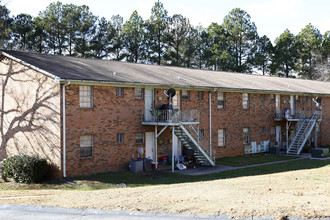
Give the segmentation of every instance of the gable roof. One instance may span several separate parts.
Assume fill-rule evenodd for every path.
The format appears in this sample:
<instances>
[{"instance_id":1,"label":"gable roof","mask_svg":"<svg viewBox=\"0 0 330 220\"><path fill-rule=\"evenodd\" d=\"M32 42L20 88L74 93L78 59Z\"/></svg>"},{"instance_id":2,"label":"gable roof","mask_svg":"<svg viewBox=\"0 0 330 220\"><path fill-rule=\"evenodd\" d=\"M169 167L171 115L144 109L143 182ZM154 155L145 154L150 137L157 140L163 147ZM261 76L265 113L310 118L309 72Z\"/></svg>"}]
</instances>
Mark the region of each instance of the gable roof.
<instances>
[{"instance_id":1,"label":"gable roof","mask_svg":"<svg viewBox=\"0 0 330 220\"><path fill-rule=\"evenodd\" d=\"M125 62L71 57L67 56L44 54L17 51L3 50L1 54L31 67L45 74L52 76L60 81L103 83L125 84L134 85L168 87L209 89L253 91L258 92L270 92L300 94L330 95L330 82L326 82L309 80L247 74L205 70L193 69L178 67L130 63Z\"/></svg>"}]
</instances>

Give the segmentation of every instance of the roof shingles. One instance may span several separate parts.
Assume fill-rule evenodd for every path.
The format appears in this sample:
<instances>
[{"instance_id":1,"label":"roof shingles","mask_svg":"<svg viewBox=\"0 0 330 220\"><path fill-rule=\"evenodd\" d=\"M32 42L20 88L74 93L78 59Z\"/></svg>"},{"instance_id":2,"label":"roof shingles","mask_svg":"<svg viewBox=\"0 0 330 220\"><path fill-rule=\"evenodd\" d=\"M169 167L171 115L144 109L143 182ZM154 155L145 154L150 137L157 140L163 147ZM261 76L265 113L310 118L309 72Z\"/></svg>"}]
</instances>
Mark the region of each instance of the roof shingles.
<instances>
[{"instance_id":1,"label":"roof shingles","mask_svg":"<svg viewBox=\"0 0 330 220\"><path fill-rule=\"evenodd\" d=\"M71 80L72 81L82 81L114 83L167 86L187 88L194 88L240 90L245 90L269 92L294 93L306 93L322 95L330 95L330 82L325 82L299 79L264 76L237 73L192 69L177 67L161 66L145 64L139 64L115 61L79 58L66 56L43 54L16 51L4 50L1 55L9 55L54 75L58 77L63 81Z\"/></svg>"}]
</instances>

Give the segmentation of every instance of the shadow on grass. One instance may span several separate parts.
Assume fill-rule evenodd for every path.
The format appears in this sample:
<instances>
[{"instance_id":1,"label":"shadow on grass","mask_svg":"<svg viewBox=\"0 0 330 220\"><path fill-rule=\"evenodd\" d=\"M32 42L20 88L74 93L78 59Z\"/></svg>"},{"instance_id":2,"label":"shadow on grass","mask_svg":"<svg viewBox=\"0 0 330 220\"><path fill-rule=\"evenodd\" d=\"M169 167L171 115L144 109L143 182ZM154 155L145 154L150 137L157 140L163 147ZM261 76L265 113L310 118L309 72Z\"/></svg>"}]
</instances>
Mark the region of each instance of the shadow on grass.
<instances>
[{"instance_id":1,"label":"shadow on grass","mask_svg":"<svg viewBox=\"0 0 330 220\"><path fill-rule=\"evenodd\" d=\"M161 171L155 171L136 174L129 172L114 172L98 174L87 176L81 176L74 179L77 183L82 185L87 184L82 189L100 189L117 187L118 184L125 183L127 187L134 187L151 185L172 184L205 181L233 178L248 176L271 174L296 170L311 169L318 168L330 165L330 160L315 160L306 159L300 160L292 161L269 165L262 165L255 167L233 170L210 174L207 175L191 176Z\"/></svg>"}]
</instances>

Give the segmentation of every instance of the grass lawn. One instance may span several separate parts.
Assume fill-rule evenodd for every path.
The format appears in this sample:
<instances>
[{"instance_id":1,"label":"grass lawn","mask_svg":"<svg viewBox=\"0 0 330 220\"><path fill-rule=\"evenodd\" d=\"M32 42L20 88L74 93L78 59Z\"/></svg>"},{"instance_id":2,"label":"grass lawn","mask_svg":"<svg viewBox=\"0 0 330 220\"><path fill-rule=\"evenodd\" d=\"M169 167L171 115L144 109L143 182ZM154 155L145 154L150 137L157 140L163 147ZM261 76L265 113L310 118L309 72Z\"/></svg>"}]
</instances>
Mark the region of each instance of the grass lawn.
<instances>
[{"instance_id":1,"label":"grass lawn","mask_svg":"<svg viewBox=\"0 0 330 220\"><path fill-rule=\"evenodd\" d=\"M218 165L222 165L236 167L249 165L260 164L271 162L287 160L294 159L298 158L294 156L280 155L241 155L243 156L228 157L216 159L216 164Z\"/></svg>"},{"instance_id":2,"label":"grass lawn","mask_svg":"<svg viewBox=\"0 0 330 220\"><path fill-rule=\"evenodd\" d=\"M140 187L154 185L185 183L216 180L241 177L246 176L260 175L285 172L287 171L317 168L329 165L330 164L330 160L297 160L295 161L290 161L276 164L240 169L205 175L195 176L182 175L180 174L163 171L155 171L136 174L129 172L113 172L77 177L71 180L76 183L68 183L56 181L50 182L46 182L39 184L18 184L10 182L4 183L0 183L0 190L15 190L38 189L53 189L76 190L95 190L102 189L117 188L118 184L123 183L128 187Z\"/></svg>"},{"instance_id":3,"label":"grass lawn","mask_svg":"<svg viewBox=\"0 0 330 220\"><path fill-rule=\"evenodd\" d=\"M0 185L0 203L9 204L22 204L48 206L56 206L70 208L117 210L130 210L133 214L137 211L150 212L163 212L181 214L197 214L217 215L226 214L231 218L245 218L252 219L256 216L264 217L271 216L276 219L284 219L288 217L309 218L322 218L330 216L329 206L330 202L330 160L316 160L305 159L235 170L200 176L188 176L163 172L156 172L136 174L127 172L107 173L75 178L77 185L67 184L47 184L21 185L4 183ZM118 183L125 183L129 188L116 188ZM31 190L27 190L30 186Z\"/></svg>"}]
</instances>

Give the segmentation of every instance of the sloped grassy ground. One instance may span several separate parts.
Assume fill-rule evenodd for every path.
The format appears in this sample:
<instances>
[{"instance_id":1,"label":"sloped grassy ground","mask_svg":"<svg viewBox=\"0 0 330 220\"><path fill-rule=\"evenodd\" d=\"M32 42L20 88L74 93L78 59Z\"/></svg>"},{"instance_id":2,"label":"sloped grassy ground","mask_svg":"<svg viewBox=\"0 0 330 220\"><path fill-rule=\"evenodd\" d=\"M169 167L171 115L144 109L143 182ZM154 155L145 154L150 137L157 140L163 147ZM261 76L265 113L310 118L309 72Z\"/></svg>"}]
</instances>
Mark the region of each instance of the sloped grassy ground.
<instances>
[{"instance_id":1,"label":"sloped grassy ground","mask_svg":"<svg viewBox=\"0 0 330 220\"><path fill-rule=\"evenodd\" d=\"M58 206L70 208L91 208L115 210L126 210L179 213L202 214L227 214L235 218L259 216L272 216L278 218L289 216L301 217L305 218L330 217L330 160L323 161L315 160L300 160L283 163L236 170L201 176L186 176L168 173L144 174L119 173L101 174L75 179L77 183L75 188L70 184L63 184L59 187L51 187L43 185L35 186L35 189L28 189L21 185L15 190L9 187L5 190L0 191L0 203L29 204L51 206ZM116 188L118 183L125 183L129 188ZM5 189L5 184L1 184L2 189ZM63 190L68 188L73 190Z\"/></svg>"}]
</instances>

